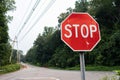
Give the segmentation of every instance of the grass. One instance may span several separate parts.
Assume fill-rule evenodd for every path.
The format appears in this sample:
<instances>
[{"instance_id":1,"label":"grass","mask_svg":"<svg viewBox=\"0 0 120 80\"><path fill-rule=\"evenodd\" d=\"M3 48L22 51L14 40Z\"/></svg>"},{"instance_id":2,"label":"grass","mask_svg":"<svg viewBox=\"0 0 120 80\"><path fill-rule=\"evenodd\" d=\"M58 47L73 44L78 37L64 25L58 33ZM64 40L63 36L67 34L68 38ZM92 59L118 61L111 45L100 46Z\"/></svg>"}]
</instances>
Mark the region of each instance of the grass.
<instances>
[{"instance_id":1,"label":"grass","mask_svg":"<svg viewBox=\"0 0 120 80\"><path fill-rule=\"evenodd\" d=\"M120 66L88 66L87 65L86 70L91 71L110 71L119 70L120 68Z\"/></svg>"},{"instance_id":2,"label":"grass","mask_svg":"<svg viewBox=\"0 0 120 80\"><path fill-rule=\"evenodd\" d=\"M117 80L119 79L115 79L117 78L115 76L109 77L107 76L99 80Z\"/></svg>"},{"instance_id":3,"label":"grass","mask_svg":"<svg viewBox=\"0 0 120 80\"><path fill-rule=\"evenodd\" d=\"M21 65L19 64L11 64L9 65L8 65L0 67L0 74L2 74L12 72L19 70Z\"/></svg>"},{"instance_id":4,"label":"grass","mask_svg":"<svg viewBox=\"0 0 120 80\"><path fill-rule=\"evenodd\" d=\"M116 75L120 76L120 70L115 70L116 74Z\"/></svg>"},{"instance_id":5,"label":"grass","mask_svg":"<svg viewBox=\"0 0 120 80\"><path fill-rule=\"evenodd\" d=\"M104 66L87 66L85 67L86 71L109 71L120 70L120 66L110 66L112 67ZM80 70L80 67L78 66L74 66L76 67L66 68L66 70Z\"/></svg>"}]
</instances>

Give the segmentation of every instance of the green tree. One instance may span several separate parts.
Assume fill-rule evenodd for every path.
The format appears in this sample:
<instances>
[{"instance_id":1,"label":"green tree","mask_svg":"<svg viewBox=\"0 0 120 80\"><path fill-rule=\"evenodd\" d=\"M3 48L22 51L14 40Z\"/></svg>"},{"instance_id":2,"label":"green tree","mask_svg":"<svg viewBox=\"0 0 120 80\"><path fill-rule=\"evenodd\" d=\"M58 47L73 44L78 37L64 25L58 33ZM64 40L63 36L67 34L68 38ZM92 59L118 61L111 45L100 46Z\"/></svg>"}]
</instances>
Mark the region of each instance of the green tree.
<instances>
[{"instance_id":1,"label":"green tree","mask_svg":"<svg viewBox=\"0 0 120 80\"><path fill-rule=\"evenodd\" d=\"M118 0L99 0L95 1L97 0L92 0L93 12L95 12L95 17L99 23L102 27L110 27L106 29L111 29L111 31L114 27L115 22L116 23L120 23L120 9L119 11L120 7L118 6L120 6L119 2L120 4L120 1Z\"/></svg>"},{"instance_id":2,"label":"green tree","mask_svg":"<svg viewBox=\"0 0 120 80\"><path fill-rule=\"evenodd\" d=\"M25 57L25 61L29 62L34 64L37 63L36 58L36 48L34 47L32 47L27 53Z\"/></svg>"},{"instance_id":3,"label":"green tree","mask_svg":"<svg viewBox=\"0 0 120 80\"><path fill-rule=\"evenodd\" d=\"M75 12L87 12L88 11L88 7L89 3L87 2L82 2L76 1L75 4L75 8L72 10Z\"/></svg>"},{"instance_id":4,"label":"green tree","mask_svg":"<svg viewBox=\"0 0 120 80\"><path fill-rule=\"evenodd\" d=\"M77 65L79 65L79 58L78 54L72 51L67 45L63 44L61 45L58 46L60 47L57 47L54 54L53 55L51 61L50 59L50 63L53 67L54 66L62 68L73 67Z\"/></svg>"},{"instance_id":5,"label":"green tree","mask_svg":"<svg viewBox=\"0 0 120 80\"><path fill-rule=\"evenodd\" d=\"M119 42L120 42L119 38L115 36L118 36L120 28L120 12L119 7L120 9L119 5L120 6L119 2L120 2L119 0L92 0L90 8L93 8L91 9L90 10L90 11L95 18L98 22L100 26L101 32L101 39L102 39L99 44L91 53L94 54L94 64L101 65L111 66L120 65L119 62L118 64L120 54L117 53L120 53L119 49L118 45L119 47Z\"/></svg>"},{"instance_id":6,"label":"green tree","mask_svg":"<svg viewBox=\"0 0 120 80\"><path fill-rule=\"evenodd\" d=\"M11 47L8 41L9 38L8 33L8 25L7 24L10 20L10 16L8 16L6 15L8 11L13 10L15 8L14 5L15 4L14 0L0 0L0 66L2 66L8 64L9 60L8 62L11 50Z\"/></svg>"},{"instance_id":7,"label":"green tree","mask_svg":"<svg viewBox=\"0 0 120 80\"><path fill-rule=\"evenodd\" d=\"M102 48L101 53L100 55L102 56L97 59L100 63L100 64L110 66L117 66L115 65L119 66L120 65L119 61L120 63L120 49L119 48L120 44L120 40L119 36L120 34L120 30L116 31L109 39L110 40L103 45L106 45Z\"/></svg>"},{"instance_id":8,"label":"green tree","mask_svg":"<svg viewBox=\"0 0 120 80\"><path fill-rule=\"evenodd\" d=\"M34 43L34 44L33 48L29 50L26 56L26 60L35 64L40 64L42 66L47 66L48 61L49 61L52 56L53 52L53 47L52 49L53 45L50 43L54 41L51 41L53 33L55 32L55 29L52 27L45 27L42 36L40 33L39 35ZM34 59L35 59L35 61L31 61Z\"/></svg>"}]
</instances>

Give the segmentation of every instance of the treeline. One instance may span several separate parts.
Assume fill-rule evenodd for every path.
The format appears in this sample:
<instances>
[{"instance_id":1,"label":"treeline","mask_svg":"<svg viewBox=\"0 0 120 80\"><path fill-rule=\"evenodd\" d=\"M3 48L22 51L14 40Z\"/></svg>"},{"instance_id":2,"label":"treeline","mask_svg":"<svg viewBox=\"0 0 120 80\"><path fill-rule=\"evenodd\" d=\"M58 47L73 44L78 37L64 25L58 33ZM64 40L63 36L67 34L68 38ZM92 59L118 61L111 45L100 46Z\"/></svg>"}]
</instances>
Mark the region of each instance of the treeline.
<instances>
[{"instance_id":1,"label":"treeline","mask_svg":"<svg viewBox=\"0 0 120 80\"><path fill-rule=\"evenodd\" d=\"M28 62L42 66L54 66L52 65L59 67L66 67L70 66L72 67L76 65L77 64L79 64L79 58L78 54L76 54L61 41L60 36L60 30L56 29L55 29L52 27L46 27L45 26L44 31L42 35L39 34L39 35L35 42L34 41L34 46L29 50L26 56L26 61L28 61ZM77 61L76 59L77 57Z\"/></svg>"},{"instance_id":2,"label":"treeline","mask_svg":"<svg viewBox=\"0 0 120 80\"><path fill-rule=\"evenodd\" d=\"M0 0L0 67L3 66L10 64L14 64L18 62L19 61L24 61L24 59L23 52L20 50L18 50L18 53L16 49L13 49L12 51L12 46L10 44L11 39L9 38L8 31L8 23L12 20L12 16L10 16L6 13L15 9L15 5L14 7L15 3L15 1L13 0ZM11 60L10 58L11 56Z\"/></svg>"},{"instance_id":3,"label":"treeline","mask_svg":"<svg viewBox=\"0 0 120 80\"><path fill-rule=\"evenodd\" d=\"M9 16L8 17L7 12L13 10L15 8L14 4L15 4L14 0L0 0L0 66L3 66L9 64L9 60L11 52L12 49L10 44L9 41L8 28L8 24L7 26L8 22L12 21L10 20L13 18Z\"/></svg>"},{"instance_id":4,"label":"treeline","mask_svg":"<svg viewBox=\"0 0 120 80\"><path fill-rule=\"evenodd\" d=\"M26 61L36 65L45 66L62 67L60 68L73 67L79 65L79 54L76 52L74 52L61 41L60 30L60 25L63 20L73 11L74 12L87 12L91 14L98 22L100 27L101 33L101 39L100 43L96 46L94 50L90 52L86 52L85 55L85 59L86 65L95 65L114 66L120 66L120 48L119 50L120 42L120 0L92 0L92 1L84 3L76 1L75 3L75 7L74 9L70 8L67 9L67 12L61 13L58 17L58 21L59 23L57 28L49 27L45 27L44 30L43 34L39 34L39 35L36 40L35 39L34 45L28 52L26 55Z\"/></svg>"}]
</instances>

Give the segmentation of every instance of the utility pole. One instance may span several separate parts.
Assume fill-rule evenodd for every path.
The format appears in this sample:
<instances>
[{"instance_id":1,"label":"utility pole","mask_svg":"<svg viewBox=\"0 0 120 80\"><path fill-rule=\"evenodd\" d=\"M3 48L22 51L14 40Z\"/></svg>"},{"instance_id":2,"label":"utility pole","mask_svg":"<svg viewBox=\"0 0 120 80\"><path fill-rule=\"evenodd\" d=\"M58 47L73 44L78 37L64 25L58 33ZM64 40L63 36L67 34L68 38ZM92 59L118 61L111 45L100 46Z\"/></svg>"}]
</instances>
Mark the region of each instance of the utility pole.
<instances>
[{"instance_id":1,"label":"utility pole","mask_svg":"<svg viewBox=\"0 0 120 80\"><path fill-rule=\"evenodd\" d=\"M19 64L20 60L20 56L18 46L18 41L16 35L13 41L12 39L13 43L12 41L12 49L9 61L11 63L12 62L13 50L16 42L17 48L17 54L16 52L17 56L16 54L17 58L17 61Z\"/></svg>"},{"instance_id":2,"label":"utility pole","mask_svg":"<svg viewBox=\"0 0 120 80\"><path fill-rule=\"evenodd\" d=\"M17 37L15 36L14 40L12 40L12 49L9 61L11 64L12 59L13 51L16 40Z\"/></svg>"},{"instance_id":3,"label":"utility pole","mask_svg":"<svg viewBox=\"0 0 120 80\"><path fill-rule=\"evenodd\" d=\"M16 41L17 47L17 62L20 63L20 55L18 45L18 40Z\"/></svg>"}]
</instances>

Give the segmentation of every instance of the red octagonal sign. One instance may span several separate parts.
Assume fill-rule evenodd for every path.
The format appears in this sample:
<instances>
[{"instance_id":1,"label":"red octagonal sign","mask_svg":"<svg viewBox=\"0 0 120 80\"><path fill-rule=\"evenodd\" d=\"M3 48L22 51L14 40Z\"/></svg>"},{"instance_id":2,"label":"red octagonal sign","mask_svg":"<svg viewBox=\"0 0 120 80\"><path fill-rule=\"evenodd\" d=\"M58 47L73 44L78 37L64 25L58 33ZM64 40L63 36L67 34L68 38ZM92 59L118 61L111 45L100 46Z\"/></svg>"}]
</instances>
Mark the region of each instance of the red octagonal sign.
<instances>
[{"instance_id":1,"label":"red octagonal sign","mask_svg":"<svg viewBox=\"0 0 120 80\"><path fill-rule=\"evenodd\" d=\"M100 35L99 25L98 24L95 20L96 19L91 18L93 17L91 16L87 13L71 13L61 24L61 37L62 41L66 43L73 51L92 51L95 46L97 45L101 38Z\"/></svg>"}]
</instances>

